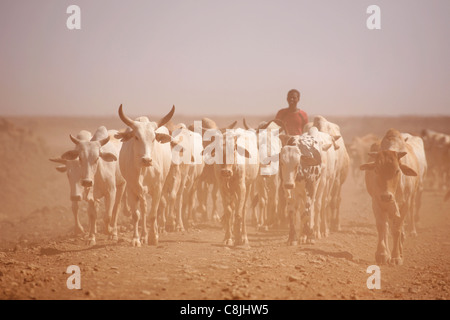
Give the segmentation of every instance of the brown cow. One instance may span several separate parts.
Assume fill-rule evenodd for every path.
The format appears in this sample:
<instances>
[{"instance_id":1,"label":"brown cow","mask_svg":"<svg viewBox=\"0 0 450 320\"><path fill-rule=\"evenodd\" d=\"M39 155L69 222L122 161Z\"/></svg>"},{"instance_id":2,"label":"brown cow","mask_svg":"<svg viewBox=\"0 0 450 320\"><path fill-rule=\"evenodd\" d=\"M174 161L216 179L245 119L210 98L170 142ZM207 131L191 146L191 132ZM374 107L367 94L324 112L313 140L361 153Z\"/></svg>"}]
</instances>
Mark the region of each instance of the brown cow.
<instances>
[{"instance_id":1,"label":"brown cow","mask_svg":"<svg viewBox=\"0 0 450 320\"><path fill-rule=\"evenodd\" d=\"M390 129L383 138L380 145L380 151L370 154L375 160L371 162L361 165L361 169L366 171L365 177L367 190L372 199L372 206L376 221L378 233L378 244L375 256L377 263L381 264L389 262L393 264L403 264L403 242L404 238L403 225L405 218L412 212L414 212L416 201L416 194L418 190L420 181L416 174L420 171L420 165L414 149L415 145L410 145L404 138L400 132L394 129ZM393 238L393 247L391 256L388 245L388 228L390 224Z\"/></svg>"}]
</instances>

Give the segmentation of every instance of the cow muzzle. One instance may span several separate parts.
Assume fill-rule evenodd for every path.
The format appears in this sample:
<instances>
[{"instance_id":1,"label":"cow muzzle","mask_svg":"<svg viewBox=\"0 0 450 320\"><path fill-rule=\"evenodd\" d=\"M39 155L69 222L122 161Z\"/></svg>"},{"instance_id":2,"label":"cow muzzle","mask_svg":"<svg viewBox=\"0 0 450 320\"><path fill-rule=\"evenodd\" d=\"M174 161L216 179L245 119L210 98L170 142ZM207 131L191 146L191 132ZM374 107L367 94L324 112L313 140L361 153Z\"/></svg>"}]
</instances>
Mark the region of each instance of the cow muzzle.
<instances>
[{"instance_id":1,"label":"cow muzzle","mask_svg":"<svg viewBox=\"0 0 450 320\"><path fill-rule=\"evenodd\" d=\"M145 157L143 158L142 159L142 165L146 167L148 167L152 165L152 159L150 158Z\"/></svg>"},{"instance_id":2,"label":"cow muzzle","mask_svg":"<svg viewBox=\"0 0 450 320\"><path fill-rule=\"evenodd\" d=\"M391 202L395 199L394 198L392 193L385 193L380 195L380 199L384 202Z\"/></svg>"},{"instance_id":3,"label":"cow muzzle","mask_svg":"<svg viewBox=\"0 0 450 320\"><path fill-rule=\"evenodd\" d=\"M84 187L92 187L93 183L92 180L88 179L84 179L81 181L81 185Z\"/></svg>"},{"instance_id":4,"label":"cow muzzle","mask_svg":"<svg viewBox=\"0 0 450 320\"><path fill-rule=\"evenodd\" d=\"M232 170L228 169L222 169L221 172L222 177L228 178L232 176L233 174Z\"/></svg>"}]
</instances>

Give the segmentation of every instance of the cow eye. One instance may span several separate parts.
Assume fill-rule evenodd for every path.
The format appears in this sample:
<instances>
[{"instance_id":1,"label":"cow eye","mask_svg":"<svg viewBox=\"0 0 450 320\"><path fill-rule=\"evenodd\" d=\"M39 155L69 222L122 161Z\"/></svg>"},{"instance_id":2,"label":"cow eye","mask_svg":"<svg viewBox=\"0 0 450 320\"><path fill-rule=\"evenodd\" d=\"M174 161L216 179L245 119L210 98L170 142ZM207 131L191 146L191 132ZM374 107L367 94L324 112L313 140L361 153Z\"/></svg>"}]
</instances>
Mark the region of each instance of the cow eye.
<instances>
[{"instance_id":1,"label":"cow eye","mask_svg":"<svg viewBox=\"0 0 450 320\"><path fill-rule=\"evenodd\" d=\"M135 140L139 140L140 139L136 136L135 135Z\"/></svg>"}]
</instances>

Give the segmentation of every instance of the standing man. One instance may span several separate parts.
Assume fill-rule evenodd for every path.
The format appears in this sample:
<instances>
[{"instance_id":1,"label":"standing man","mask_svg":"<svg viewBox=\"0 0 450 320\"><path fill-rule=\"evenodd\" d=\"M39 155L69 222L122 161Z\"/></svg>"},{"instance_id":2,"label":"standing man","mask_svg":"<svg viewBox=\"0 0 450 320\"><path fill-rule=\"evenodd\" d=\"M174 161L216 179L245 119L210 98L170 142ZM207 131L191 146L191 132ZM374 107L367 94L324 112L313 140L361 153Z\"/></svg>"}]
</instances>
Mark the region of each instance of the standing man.
<instances>
[{"instance_id":1,"label":"standing man","mask_svg":"<svg viewBox=\"0 0 450 320\"><path fill-rule=\"evenodd\" d=\"M298 109L297 105L300 100L300 93L297 89L293 89L288 92L287 96L288 108L285 108L278 111L276 118L282 120L285 124L289 135L302 135L304 126L308 123L308 117L305 111Z\"/></svg>"}]
</instances>

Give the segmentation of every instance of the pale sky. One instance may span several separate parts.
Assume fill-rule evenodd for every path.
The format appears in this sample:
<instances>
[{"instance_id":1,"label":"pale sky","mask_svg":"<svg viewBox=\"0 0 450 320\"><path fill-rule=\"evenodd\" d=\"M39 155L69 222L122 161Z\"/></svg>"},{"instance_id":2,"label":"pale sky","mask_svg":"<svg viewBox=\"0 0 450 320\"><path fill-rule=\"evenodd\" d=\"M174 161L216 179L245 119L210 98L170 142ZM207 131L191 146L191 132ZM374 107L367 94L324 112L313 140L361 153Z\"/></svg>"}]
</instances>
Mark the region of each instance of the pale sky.
<instances>
[{"instance_id":1,"label":"pale sky","mask_svg":"<svg viewBox=\"0 0 450 320\"><path fill-rule=\"evenodd\" d=\"M339 0L268 0L121 0L70 1L60 0L0 0L0 115L73 115L104 116L117 115L118 106L123 103L126 113L134 115L163 115L174 104L179 115L258 115L275 114L277 110L287 106L286 92L293 88L300 90L302 95L299 107L311 114L338 115L450 115L450 0ZM67 6L77 4L81 10L81 30L69 30L66 26ZM373 3L381 7L381 30L368 30L366 8Z\"/></svg>"}]
</instances>

